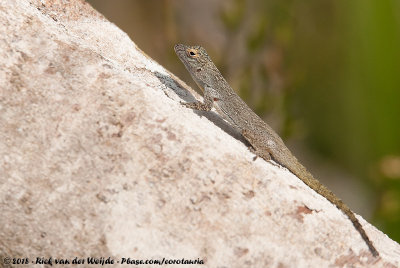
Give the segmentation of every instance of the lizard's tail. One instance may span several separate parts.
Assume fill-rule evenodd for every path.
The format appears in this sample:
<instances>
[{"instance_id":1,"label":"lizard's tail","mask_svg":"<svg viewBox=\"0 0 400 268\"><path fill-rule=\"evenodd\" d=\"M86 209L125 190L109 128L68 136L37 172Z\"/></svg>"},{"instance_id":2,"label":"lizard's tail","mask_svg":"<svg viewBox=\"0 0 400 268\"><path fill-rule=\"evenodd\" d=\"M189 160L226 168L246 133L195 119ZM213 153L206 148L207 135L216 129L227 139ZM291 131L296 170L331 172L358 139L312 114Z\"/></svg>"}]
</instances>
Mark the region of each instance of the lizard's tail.
<instances>
[{"instance_id":1,"label":"lizard's tail","mask_svg":"<svg viewBox=\"0 0 400 268\"><path fill-rule=\"evenodd\" d=\"M373 245L369 238L358 219L357 219L355 215L346 204L326 187L313 177L311 173L306 170L304 166L302 166L297 160L295 164L296 168L287 167L290 171L302 180L308 186L319 194L323 196L345 214L351 221L356 229L360 234L363 239L366 243L374 257L378 257L379 253Z\"/></svg>"}]
</instances>

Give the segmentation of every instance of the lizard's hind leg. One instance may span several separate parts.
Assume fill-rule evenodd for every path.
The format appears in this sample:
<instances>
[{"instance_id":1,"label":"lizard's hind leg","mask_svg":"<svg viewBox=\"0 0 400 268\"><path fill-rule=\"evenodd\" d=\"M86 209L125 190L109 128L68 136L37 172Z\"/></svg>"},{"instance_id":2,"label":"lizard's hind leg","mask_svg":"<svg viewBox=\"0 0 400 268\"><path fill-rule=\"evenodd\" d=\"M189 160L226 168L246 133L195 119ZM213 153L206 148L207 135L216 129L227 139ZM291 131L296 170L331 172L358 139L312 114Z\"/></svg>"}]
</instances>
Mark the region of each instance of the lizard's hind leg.
<instances>
[{"instance_id":1,"label":"lizard's hind leg","mask_svg":"<svg viewBox=\"0 0 400 268\"><path fill-rule=\"evenodd\" d=\"M249 131L248 131L244 129L241 133L244 138L249 142L250 146L248 147L250 151L256 155L253 159L254 162L257 158L257 156L262 158L267 161L270 161L272 158L269 152L265 150L261 150L257 149L257 147L253 145L255 141L255 140Z\"/></svg>"},{"instance_id":2,"label":"lizard's hind leg","mask_svg":"<svg viewBox=\"0 0 400 268\"><path fill-rule=\"evenodd\" d=\"M253 157L253 161L255 161L258 157L256 150L250 145L248 146L248 150L252 153L256 155Z\"/></svg>"}]
</instances>

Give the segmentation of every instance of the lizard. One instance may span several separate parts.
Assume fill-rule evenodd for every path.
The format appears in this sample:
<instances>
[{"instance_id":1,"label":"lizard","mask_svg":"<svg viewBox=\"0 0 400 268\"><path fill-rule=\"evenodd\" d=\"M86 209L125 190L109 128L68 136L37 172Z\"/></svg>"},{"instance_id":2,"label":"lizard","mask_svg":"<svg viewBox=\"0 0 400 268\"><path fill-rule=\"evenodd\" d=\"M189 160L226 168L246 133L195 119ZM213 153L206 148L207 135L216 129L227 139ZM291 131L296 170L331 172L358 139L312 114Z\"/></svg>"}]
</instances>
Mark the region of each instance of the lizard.
<instances>
[{"instance_id":1,"label":"lizard","mask_svg":"<svg viewBox=\"0 0 400 268\"><path fill-rule=\"evenodd\" d=\"M189 46L181 44L174 45L175 52L186 68L196 83L203 92L203 102L199 101L193 102L180 103L188 108L204 111L210 111L215 104L221 112L221 116L237 130L238 130L251 146L251 150L258 156L267 161L273 160L290 171L317 193L324 197L341 211L348 217L367 245L370 251L374 257L378 257L379 254L355 215L345 203L326 187L316 179L297 159L286 146L280 136L251 109L235 92L224 78L211 59L204 48L200 46Z\"/></svg>"}]
</instances>

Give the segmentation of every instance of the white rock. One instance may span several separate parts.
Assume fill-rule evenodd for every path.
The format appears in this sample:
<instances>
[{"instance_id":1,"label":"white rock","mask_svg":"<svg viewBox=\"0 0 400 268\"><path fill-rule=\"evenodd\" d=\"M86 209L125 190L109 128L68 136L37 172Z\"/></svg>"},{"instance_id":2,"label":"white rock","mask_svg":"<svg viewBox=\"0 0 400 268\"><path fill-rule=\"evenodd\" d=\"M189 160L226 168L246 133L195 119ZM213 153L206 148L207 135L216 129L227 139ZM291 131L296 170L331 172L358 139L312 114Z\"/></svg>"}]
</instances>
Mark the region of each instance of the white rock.
<instances>
[{"instance_id":1,"label":"white rock","mask_svg":"<svg viewBox=\"0 0 400 268\"><path fill-rule=\"evenodd\" d=\"M29 263L36 262L36 257L69 259L95 257L122 262L122 258L141 259L199 259L205 262L201 267L301 267L358 266L394 267L400 265L400 246L362 219L365 229L381 254L381 259L374 260L364 242L349 220L330 203L307 187L287 170L253 157L236 133L214 113L198 113L180 106L179 101L189 101L199 97L182 82L140 51L124 33L82 1L28 1L2 0L0 4L0 153L0 244L1 266L5 258L29 258Z\"/></svg>"}]
</instances>

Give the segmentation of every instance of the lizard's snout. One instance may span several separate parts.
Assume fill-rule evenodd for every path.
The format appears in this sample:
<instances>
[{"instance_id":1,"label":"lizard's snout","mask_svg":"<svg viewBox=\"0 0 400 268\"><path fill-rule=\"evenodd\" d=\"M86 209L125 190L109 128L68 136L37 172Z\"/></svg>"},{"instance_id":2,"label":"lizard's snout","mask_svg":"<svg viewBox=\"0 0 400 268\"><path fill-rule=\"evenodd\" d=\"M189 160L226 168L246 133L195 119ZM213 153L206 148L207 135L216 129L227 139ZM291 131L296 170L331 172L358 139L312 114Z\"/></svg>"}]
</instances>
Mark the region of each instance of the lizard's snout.
<instances>
[{"instance_id":1,"label":"lizard's snout","mask_svg":"<svg viewBox=\"0 0 400 268\"><path fill-rule=\"evenodd\" d=\"M185 47L183 44L176 44L174 47L175 52L182 51L186 48Z\"/></svg>"}]
</instances>

